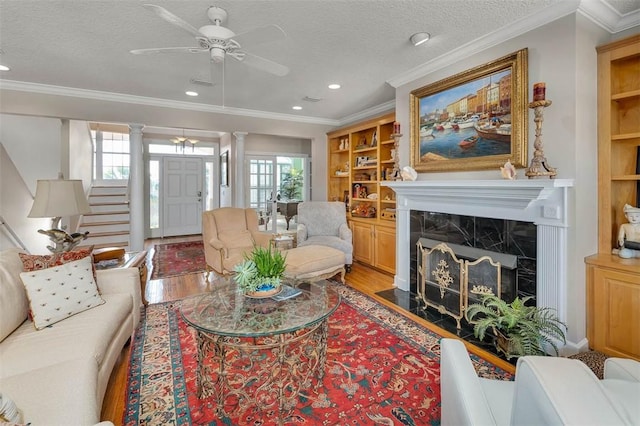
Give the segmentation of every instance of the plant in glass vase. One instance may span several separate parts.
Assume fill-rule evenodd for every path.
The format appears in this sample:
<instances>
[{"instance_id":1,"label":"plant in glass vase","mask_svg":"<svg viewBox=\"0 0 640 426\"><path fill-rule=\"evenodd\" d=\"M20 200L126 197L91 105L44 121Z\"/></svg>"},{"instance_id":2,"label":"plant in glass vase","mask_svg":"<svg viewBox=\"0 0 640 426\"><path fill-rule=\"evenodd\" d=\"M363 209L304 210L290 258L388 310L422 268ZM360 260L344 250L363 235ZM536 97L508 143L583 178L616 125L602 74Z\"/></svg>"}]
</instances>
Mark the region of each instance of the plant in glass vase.
<instances>
[{"instance_id":1,"label":"plant in glass vase","mask_svg":"<svg viewBox=\"0 0 640 426\"><path fill-rule=\"evenodd\" d=\"M269 297L277 294L280 290L282 277L284 273L286 256L282 254L279 250L275 249L270 246L267 248L255 246L250 254L246 255L244 261L234 267L235 275L235 281L244 294L251 297Z\"/></svg>"}]
</instances>

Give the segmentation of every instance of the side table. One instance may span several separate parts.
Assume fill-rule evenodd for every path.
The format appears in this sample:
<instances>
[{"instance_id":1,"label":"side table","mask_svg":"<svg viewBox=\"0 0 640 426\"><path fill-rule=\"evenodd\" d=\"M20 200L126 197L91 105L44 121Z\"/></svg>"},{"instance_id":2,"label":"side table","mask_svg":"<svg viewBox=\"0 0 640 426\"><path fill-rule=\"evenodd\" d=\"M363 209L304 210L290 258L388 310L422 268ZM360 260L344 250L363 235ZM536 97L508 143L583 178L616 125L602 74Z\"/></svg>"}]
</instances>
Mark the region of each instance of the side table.
<instances>
[{"instance_id":1,"label":"side table","mask_svg":"<svg viewBox=\"0 0 640 426\"><path fill-rule=\"evenodd\" d=\"M294 237L291 235L278 234L273 237L272 242L275 248L282 250L288 250L294 248Z\"/></svg>"},{"instance_id":2,"label":"side table","mask_svg":"<svg viewBox=\"0 0 640 426\"><path fill-rule=\"evenodd\" d=\"M139 269L142 302L143 302L145 306L148 305L145 295L146 290L147 274L148 272L146 262L147 251L143 251L129 252L125 252L123 256L112 259L104 259L94 264L97 270L116 268L126 268L131 267Z\"/></svg>"}]
</instances>

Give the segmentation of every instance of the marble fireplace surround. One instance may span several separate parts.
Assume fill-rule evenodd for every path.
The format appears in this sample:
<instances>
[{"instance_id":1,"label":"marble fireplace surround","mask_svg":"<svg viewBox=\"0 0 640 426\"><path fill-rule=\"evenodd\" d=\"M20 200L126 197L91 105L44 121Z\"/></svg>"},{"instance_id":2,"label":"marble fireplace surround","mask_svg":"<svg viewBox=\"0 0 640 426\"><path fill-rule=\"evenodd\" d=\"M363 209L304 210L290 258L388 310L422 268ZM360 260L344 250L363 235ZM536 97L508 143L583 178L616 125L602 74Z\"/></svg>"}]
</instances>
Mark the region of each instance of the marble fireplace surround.
<instances>
[{"instance_id":1,"label":"marble fireplace surround","mask_svg":"<svg viewBox=\"0 0 640 426\"><path fill-rule=\"evenodd\" d=\"M569 189L575 184L573 179L533 179L529 180L447 180L393 181L383 182L382 185L392 188L396 194L396 274L394 280L396 287L409 292L410 280L410 211L414 210L523 221L535 223L537 232L537 267L536 283L537 305L555 309L560 320L567 321L568 254L569 206Z\"/></svg>"}]
</instances>

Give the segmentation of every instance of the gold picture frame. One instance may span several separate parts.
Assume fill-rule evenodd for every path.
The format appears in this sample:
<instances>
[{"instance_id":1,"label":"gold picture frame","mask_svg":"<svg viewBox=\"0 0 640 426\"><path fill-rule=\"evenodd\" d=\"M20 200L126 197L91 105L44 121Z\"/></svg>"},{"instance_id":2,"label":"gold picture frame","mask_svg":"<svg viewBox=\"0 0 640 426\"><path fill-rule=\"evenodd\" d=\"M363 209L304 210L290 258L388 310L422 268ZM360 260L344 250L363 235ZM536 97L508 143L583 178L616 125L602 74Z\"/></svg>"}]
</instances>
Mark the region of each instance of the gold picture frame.
<instances>
[{"instance_id":1,"label":"gold picture frame","mask_svg":"<svg viewBox=\"0 0 640 426\"><path fill-rule=\"evenodd\" d=\"M425 172L479 170L501 167L508 160L516 167L527 167L528 111L528 52L525 48L501 58L412 91L410 95L411 165L416 171Z\"/></svg>"}]
</instances>

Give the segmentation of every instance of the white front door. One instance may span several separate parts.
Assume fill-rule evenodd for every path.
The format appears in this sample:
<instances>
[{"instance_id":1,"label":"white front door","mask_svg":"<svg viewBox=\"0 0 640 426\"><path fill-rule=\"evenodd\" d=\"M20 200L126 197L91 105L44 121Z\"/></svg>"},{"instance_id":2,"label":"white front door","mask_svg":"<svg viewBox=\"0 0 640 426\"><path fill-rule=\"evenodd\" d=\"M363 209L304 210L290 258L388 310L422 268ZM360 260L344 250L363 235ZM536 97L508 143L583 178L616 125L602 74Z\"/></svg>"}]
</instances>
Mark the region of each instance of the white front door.
<instances>
[{"instance_id":1,"label":"white front door","mask_svg":"<svg viewBox=\"0 0 640 426\"><path fill-rule=\"evenodd\" d=\"M163 157L163 236L189 235L202 233L202 213L203 199L202 195L203 185L203 159L190 157Z\"/></svg>"}]
</instances>

